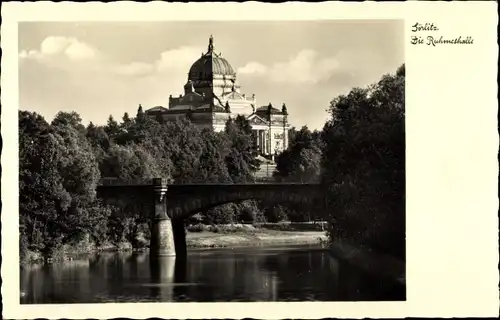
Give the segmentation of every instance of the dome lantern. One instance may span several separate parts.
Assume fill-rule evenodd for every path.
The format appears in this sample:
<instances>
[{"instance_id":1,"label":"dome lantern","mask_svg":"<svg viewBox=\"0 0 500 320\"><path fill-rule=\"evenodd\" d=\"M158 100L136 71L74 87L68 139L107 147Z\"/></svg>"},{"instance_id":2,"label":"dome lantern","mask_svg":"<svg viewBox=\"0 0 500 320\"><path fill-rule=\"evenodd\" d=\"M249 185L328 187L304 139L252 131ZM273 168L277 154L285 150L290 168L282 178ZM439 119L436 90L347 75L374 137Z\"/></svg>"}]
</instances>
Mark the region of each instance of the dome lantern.
<instances>
[{"instance_id":1,"label":"dome lantern","mask_svg":"<svg viewBox=\"0 0 500 320\"><path fill-rule=\"evenodd\" d=\"M213 51L213 37L214 36L210 35L209 40L208 50L207 53L212 53Z\"/></svg>"}]
</instances>

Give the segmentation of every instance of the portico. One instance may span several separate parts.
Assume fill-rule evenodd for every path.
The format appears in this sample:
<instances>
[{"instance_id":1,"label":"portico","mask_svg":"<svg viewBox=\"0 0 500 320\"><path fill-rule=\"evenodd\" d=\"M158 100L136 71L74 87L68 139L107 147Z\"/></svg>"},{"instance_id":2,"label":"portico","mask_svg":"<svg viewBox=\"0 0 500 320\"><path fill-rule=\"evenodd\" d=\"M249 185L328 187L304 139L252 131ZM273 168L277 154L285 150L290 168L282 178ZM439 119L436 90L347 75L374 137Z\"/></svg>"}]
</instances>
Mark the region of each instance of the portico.
<instances>
[{"instance_id":1,"label":"portico","mask_svg":"<svg viewBox=\"0 0 500 320\"><path fill-rule=\"evenodd\" d=\"M289 125L286 120L288 115L285 103L280 110L274 108L270 102L269 105L258 108L255 113L249 116L248 120L253 129L257 144L262 155L268 156L272 156L284 150L287 146Z\"/></svg>"}]
</instances>

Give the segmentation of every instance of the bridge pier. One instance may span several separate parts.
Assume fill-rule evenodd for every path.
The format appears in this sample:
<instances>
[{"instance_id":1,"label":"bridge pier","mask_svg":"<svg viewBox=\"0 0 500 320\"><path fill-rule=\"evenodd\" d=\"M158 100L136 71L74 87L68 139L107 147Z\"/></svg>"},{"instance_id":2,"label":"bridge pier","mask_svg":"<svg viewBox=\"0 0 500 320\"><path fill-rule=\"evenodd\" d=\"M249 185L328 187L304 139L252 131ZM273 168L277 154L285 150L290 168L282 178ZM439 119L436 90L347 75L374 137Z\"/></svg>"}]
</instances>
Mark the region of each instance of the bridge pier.
<instances>
[{"instance_id":1,"label":"bridge pier","mask_svg":"<svg viewBox=\"0 0 500 320\"><path fill-rule=\"evenodd\" d=\"M166 194L168 190L166 182L164 179L153 179L153 185L154 207L151 228L150 253L151 256L175 256L176 252L172 220L167 216L167 205Z\"/></svg>"},{"instance_id":2,"label":"bridge pier","mask_svg":"<svg viewBox=\"0 0 500 320\"><path fill-rule=\"evenodd\" d=\"M173 220L172 221L173 231L173 235L175 247L176 255L183 258L186 257L187 253L186 234L184 219L175 219Z\"/></svg>"},{"instance_id":3,"label":"bridge pier","mask_svg":"<svg viewBox=\"0 0 500 320\"><path fill-rule=\"evenodd\" d=\"M173 231L172 220L168 219L156 219L154 218L152 222L151 238L150 243L150 254L153 256L176 256L175 242L174 237Z\"/></svg>"}]
</instances>

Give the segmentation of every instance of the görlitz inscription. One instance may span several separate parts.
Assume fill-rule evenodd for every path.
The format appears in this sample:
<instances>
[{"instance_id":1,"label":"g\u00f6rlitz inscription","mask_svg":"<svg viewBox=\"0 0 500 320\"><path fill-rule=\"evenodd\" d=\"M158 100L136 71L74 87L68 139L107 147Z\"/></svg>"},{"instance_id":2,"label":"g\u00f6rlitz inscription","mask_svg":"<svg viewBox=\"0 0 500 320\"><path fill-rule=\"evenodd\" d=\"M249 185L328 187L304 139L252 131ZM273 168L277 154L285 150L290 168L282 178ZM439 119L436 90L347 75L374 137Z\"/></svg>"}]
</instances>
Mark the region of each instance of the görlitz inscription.
<instances>
[{"instance_id":1,"label":"g\u00f6rlitz inscription","mask_svg":"<svg viewBox=\"0 0 500 320\"><path fill-rule=\"evenodd\" d=\"M426 44L424 45L435 47L439 45L446 44L450 44L454 45L459 44L473 44L474 40L472 36L453 36L449 37L435 34L437 32L440 30L435 23L420 23L418 22L413 25L411 29L412 33L418 34L422 34L424 32L431 32L434 34L421 35L415 35L411 36L411 45L419 45Z\"/></svg>"}]
</instances>

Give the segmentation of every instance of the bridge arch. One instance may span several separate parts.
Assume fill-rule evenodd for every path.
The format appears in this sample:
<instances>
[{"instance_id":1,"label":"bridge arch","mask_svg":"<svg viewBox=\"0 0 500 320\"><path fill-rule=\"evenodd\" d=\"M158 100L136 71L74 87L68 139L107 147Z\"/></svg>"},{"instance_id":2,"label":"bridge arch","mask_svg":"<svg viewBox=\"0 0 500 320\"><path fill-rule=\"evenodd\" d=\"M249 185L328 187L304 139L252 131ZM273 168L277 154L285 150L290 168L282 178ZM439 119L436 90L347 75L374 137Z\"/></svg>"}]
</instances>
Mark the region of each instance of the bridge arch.
<instances>
[{"instance_id":1,"label":"bridge arch","mask_svg":"<svg viewBox=\"0 0 500 320\"><path fill-rule=\"evenodd\" d=\"M267 203L285 204L290 203L303 206L312 207L322 206L323 200L323 194L320 185L314 184L243 184L239 185L231 184L229 185L170 185L167 194L167 213L170 218L175 219L185 219L195 214L223 204L248 200L261 200Z\"/></svg>"}]
</instances>

